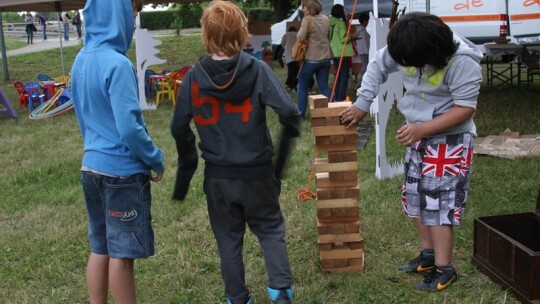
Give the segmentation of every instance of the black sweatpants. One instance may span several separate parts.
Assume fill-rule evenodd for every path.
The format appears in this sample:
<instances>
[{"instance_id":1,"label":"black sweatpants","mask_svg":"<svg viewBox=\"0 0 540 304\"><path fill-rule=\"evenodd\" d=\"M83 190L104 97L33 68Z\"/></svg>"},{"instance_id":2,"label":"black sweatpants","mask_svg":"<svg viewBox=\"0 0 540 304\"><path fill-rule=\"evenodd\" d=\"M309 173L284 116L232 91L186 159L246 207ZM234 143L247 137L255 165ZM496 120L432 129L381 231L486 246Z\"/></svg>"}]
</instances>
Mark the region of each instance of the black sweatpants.
<instances>
[{"instance_id":1,"label":"black sweatpants","mask_svg":"<svg viewBox=\"0 0 540 304\"><path fill-rule=\"evenodd\" d=\"M279 198L281 187L280 182L274 177L261 180L249 180L205 178L204 189L206 196L210 223L216 239L220 257L222 277L224 281L226 297L234 303L244 303L250 294L245 283L245 272L242 253L246 223L258 239L263 252L266 271L269 279L268 286L278 289L292 286L292 278L285 240L285 223L280 209Z\"/></svg>"}]
</instances>

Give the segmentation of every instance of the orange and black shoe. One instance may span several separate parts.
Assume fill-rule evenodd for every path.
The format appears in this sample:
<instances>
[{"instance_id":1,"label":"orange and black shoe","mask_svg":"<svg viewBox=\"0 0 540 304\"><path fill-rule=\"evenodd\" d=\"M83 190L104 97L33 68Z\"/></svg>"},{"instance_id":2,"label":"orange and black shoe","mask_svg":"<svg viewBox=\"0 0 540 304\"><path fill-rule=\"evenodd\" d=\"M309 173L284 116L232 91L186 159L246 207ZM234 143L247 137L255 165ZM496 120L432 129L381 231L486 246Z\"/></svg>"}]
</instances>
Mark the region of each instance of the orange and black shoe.
<instances>
[{"instance_id":1,"label":"orange and black shoe","mask_svg":"<svg viewBox=\"0 0 540 304\"><path fill-rule=\"evenodd\" d=\"M448 269L440 269L439 267L435 266L429 274L425 277L423 281L417 284L415 288L416 291L425 292L433 292L440 291L448 287L455 282L456 282L458 277L453 267L452 266L444 267Z\"/></svg>"},{"instance_id":2,"label":"orange and black shoe","mask_svg":"<svg viewBox=\"0 0 540 304\"><path fill-rule=\"evenodd\" d=\"M434 268L435 262L435 256L433 250L422 250L419 255L415 258L404 264L398 265L397 270L401 272L417 273L421 273L425 272L430 271Z\"/></svg>"}]
</instances>

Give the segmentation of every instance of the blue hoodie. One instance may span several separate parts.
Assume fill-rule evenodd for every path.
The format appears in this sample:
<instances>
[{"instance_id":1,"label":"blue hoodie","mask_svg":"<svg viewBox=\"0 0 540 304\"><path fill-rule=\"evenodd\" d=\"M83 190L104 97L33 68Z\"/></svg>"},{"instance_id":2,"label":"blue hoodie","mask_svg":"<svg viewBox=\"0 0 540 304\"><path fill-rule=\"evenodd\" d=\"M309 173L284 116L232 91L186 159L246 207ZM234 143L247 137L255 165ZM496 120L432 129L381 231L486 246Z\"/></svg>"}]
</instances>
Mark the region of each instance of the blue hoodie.
<instances>
[{"instance_id":1,"label":"blue hoodie","mask_svg":"<svg viewBox=\"0 0 540 304\"><path fill-rule=\"evenodd\" d=\"M131 43L134 30L134 18L131 0L88 0L82 14L86 24L85 45L76 58L71 72L72 78L72 94L76 113L84 142L84 154L82 165L93 170L116 176L127 176L139 173L150 174L150 169L158 173L163 172L163 153L153 142L147 132L138 98L138 89L135 71L126 54Z\"/></svg>"}]
</instances>

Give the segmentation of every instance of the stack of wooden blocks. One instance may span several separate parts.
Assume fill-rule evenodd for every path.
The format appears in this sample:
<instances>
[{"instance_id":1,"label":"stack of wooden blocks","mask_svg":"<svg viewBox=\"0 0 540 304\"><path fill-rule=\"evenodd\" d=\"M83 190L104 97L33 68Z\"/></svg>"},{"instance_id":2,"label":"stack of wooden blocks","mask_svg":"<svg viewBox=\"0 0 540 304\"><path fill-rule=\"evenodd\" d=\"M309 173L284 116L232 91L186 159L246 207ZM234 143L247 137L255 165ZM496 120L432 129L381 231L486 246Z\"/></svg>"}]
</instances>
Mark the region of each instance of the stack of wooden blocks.
<instances>
[{"instance_id":1,"label":"stack of wooden blocks","mask_svg":"<svg viewBox=\"0 0 540 304\"><path fill-rule=\"evenodd\" d=\"M318 243L321 267L328 272L362 271L364 267L364 241L360 233L359 208L358 203L359 191L358 170L356 146L358 141L358 135L355 128L347 128L340 123L340 113L352 104L348 102L342 102L328 103L328 99L323 95L313 95L309 97L312 128L315 139L315 164L317 196L317 229L319 234ZM327 154L327 158L320 158L323 153Z\"/></svg>"}]
</instances>

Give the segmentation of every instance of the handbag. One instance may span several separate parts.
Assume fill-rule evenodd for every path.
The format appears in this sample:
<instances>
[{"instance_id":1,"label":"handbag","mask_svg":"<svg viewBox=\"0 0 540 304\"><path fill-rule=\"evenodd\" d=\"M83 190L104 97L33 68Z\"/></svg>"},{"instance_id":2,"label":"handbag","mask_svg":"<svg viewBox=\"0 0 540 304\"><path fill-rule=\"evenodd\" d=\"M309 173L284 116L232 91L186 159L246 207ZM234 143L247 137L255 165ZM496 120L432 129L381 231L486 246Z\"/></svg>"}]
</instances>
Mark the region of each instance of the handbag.
<instances>
[{"instance_id":1,"label":"handbag","mask_svg":"<svg viewBox=\"0 0 540 304\"><path fill-rule=\"evenodd\" d=\"M292 58L296 61L302 62L305 61L306 56L309 45L309 39L311 31L312 16L308 16L308 25L307 36L305 40L301 42L297 41L295 43L292 49Z\"/></svg>"}]
</instances>

